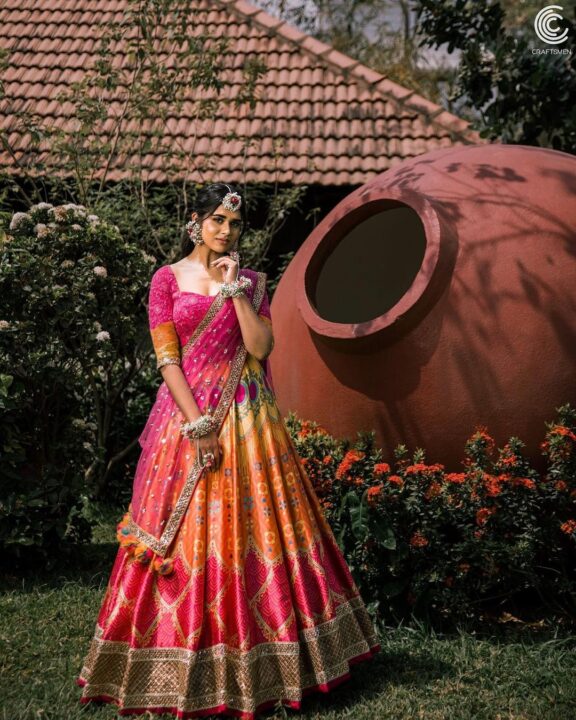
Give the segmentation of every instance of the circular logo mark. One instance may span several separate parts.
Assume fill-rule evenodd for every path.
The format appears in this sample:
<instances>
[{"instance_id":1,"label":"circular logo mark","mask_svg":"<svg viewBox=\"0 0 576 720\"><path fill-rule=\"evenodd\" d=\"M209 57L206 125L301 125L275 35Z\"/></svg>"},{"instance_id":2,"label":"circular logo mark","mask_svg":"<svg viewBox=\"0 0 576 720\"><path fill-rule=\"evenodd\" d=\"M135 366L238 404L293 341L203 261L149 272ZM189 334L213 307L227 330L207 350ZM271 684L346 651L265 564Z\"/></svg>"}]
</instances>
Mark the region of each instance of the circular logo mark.
<instances>
[{"instance_id":1,"label":"circular logo mark","mask_svg":"<svg viewBox=\"0 0 576 720\"><path fill-rule=\"evenodd\" d=\"M557 26L553 26L554 21L563 19L562 15L554 10L563 10L562 6L550 5L539 11L534 22L534 28L537 35L543 42L554 45L562 43L567 39L568 33L567 29L562 30Z\"/></svg>"}]
</instances>

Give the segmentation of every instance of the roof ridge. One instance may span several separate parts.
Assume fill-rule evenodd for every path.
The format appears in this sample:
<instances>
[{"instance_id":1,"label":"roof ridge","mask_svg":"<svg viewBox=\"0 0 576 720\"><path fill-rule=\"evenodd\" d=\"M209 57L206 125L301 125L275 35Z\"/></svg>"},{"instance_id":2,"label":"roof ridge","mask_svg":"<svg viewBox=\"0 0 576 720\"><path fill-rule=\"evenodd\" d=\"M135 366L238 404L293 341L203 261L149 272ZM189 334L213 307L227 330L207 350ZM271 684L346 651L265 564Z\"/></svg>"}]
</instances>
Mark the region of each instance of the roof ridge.
<instances>
[{"instance_id":1,"label":"roof ridge","mask_svg":"<svg viewBox=\"0 0 576 720\"><path fill-rule=\"evenodd\" d=\"M286 21L275 17L264 10L244 0L215 0L218 4L232 10L263 27L268 33L272 32L303 49L311 55L318 57L341 72L349 73L371 90L377 90L404 109L411 109L426 116L432 122L464 140L471 140L464 136L468 133L477 133L471 127L469 122L453 114L440 105L424 98L415 91L405 88L390 80L383 74L378 72L327 44L300 30Z\"/></svg>"}]
</instances>

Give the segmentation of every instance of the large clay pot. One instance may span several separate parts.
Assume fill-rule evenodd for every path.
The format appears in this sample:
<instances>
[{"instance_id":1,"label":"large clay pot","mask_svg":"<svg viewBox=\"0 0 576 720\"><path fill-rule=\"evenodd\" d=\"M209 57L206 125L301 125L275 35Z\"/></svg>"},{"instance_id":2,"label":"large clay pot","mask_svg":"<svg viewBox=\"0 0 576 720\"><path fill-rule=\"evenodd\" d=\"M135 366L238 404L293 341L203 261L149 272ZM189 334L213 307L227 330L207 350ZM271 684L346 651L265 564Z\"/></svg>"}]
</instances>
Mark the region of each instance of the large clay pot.
<instances>
[{"instance_id":1,"label":"large clay pot","mask_svg":"<svg viewBox=\"0 0 576 720\"><path fill-rule=\"evenodd\" d=\"M388 461L396 444L425 448L427 462L442 462L448 470L461 470L465 442L477 425L486 425L500 447L514 434L526 443L526 453L540 470L544 464L539 445L546 431L545 421L555 419L555 408L567 402L576 403L576 158L564 153L525 146L483 145L442 149L406 161L354 191L329 213L302 245L280 281L271 305L276 343L270 359L280 410L318 421L336 436L356 438L357 430L374 430Z\"/></svg>"}]
</instances>

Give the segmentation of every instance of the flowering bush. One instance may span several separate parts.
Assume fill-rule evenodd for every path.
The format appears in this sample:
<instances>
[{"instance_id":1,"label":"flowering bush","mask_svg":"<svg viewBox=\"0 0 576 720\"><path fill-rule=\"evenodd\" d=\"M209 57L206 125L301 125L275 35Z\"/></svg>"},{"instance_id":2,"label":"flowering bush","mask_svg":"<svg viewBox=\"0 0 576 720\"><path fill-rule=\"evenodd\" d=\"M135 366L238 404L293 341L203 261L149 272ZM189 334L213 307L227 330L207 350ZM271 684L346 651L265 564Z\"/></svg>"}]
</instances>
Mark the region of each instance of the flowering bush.
<instances>
[{"instance_id":1,"label":"flowering bush","mask_svg":"<svg viewBox=\"0 0 576 720\"><path fill-rule=\"evenodd\" d=\"M325 512L370 610L381 620L399 619L409 614L447 622L493 614L520 604L526 611L535 600L566 615L576 615L576 412L569 404L557 409L558 421L550 424L541 448L548 461L547 471L540 476L522 455L523 443L514 436L498 450L484 425L477 428L464 446L463 472L447 472L441 463L426 464L423 450L418 448L410 459L405 445L396 446L393 467L382 459L381 450L374 447L374 433L359 434L358 442L336 441L315 423L301 422L291 413L286 422L312 479Z\"/></svg>"},{"instance_id":2,"label":"flowering bush","mask_svg":"<svg viewBox=\"0 0 576 720\"><path fill-rule=\"evenodd\" d=\"M55 544L61 553L63 539L77 540L89 537L90 527L84 515L87 498L105 484L107 474L122 455L123 434L116 431L114 444L110 437L115 411L120 410L127 426L127 383L139 371L144 359L135 355L141 330L137 321L143 310L143 296L155 259L123 241L117 229L78 205L39 203L27 211L0 217L0 295L3 299L0 317L0 449L3 460L0 466L0 543L17 551L22 546L31 545L45 548Z\"/></svg>"}]
</instances>

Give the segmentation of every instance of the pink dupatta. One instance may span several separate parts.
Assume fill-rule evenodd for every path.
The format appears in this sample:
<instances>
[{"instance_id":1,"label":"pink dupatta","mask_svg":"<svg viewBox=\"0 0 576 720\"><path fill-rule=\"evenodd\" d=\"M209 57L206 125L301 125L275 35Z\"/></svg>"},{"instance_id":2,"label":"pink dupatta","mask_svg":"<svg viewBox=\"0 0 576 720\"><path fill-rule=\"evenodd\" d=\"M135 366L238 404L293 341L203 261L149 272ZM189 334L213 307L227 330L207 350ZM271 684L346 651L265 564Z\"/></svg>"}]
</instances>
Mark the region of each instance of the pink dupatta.
<instances>
[{"instance_id":1,"label":"pink dupatta","mask_svg":"<svg viewBox=\"0 0 576 720\"><path fill-rule=\"evenodd\" d=\"M183 518L203 469L196 456L195 443L180 434L180 425L183 417L166 384L162 383L144 429L139 438L142 450L135 474L132 497L129 509L128 530L160 556L165 556ZM181 350L181 367L201 413L211 413L218 422L218 433L233 400L247 355L233 301L218 293L200 322ZM249 277L253 283L247 294L255 311L259 313L265 294L266 274L244 269L239 274ZM267 383L272 390L272 379L267 358L263 363ZM182 468L188 469L186 476Z\"/></svg>"}]
</instances>

